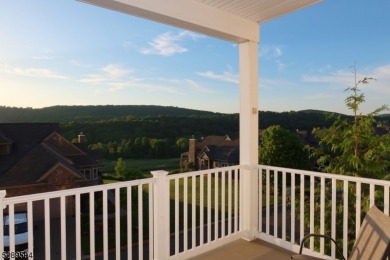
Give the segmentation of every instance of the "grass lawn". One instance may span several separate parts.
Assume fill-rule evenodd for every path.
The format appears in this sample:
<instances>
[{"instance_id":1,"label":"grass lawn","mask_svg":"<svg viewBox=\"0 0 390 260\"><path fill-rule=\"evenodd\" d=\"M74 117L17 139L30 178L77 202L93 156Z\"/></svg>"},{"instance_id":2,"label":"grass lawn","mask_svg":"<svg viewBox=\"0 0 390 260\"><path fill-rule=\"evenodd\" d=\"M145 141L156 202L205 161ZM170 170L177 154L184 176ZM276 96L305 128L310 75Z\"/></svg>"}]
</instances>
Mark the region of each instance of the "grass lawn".
<instances>
[{"instance_id":1,"label":"grass lawn","mask_svg":"<svg viewBox=\"0 0 390 260\"><path fill-rule=\"evenodd\" d=\"M103 179L103 184L108 184L120 182L120 181L117 180Z\"/></svg>"},{"instance_id":2,"label":"grass lawn","mask_svg":"<svg viewBox=\"0 0 390 260\"><path fill-rule=\"evenodd\" d=\"M127 168L135 168L140 170L143 174L146 177L150 176L150 171L159 170L165 170L170 172L179 170L179 166L180 158L170 158L166 159L125 159ZM101 165L101 173L107 173L111 174L115 173L116 160L104 160Z\"/></svg>"}]
</instances>

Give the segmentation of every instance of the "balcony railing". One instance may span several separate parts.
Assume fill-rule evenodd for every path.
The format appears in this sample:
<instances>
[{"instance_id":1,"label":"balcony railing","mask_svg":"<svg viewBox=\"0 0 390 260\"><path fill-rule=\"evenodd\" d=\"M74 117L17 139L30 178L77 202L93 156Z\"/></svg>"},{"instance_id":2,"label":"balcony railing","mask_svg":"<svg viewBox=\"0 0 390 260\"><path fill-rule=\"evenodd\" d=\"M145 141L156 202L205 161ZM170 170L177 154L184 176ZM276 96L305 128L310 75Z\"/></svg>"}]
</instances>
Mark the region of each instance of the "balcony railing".
<instances>
[{"instance_id":1,"label":"balcony railing","mask_svg":"<svg viewBox=\"0 0 390 260\"><path fill-rule=\"evenodd\" d=\"M298 244L305 234L312 233L328 234L338 241L343 250L343 255L347 258L356 237L365 214L371 205L375 205L389 216L389 193L390 181L385 181L314 172L266 166L259 166L259 228L258 238L265 240L295 252L298 252ZM316 240L312 237L305 253L316 256L327 256L335 258L336 250L334 244L327 243L323 238Z\"/></svg>"},{"instance_id":2,"label":"balcony railing","mask_svg":"<svg viewBox=\"0 0 390 260\"><path fill-rule=\"evenodd\" d=\"M298 243L304 234L316 232L329 234L340 243L346 256L360 227L361 222L369 206L375 204L389 215L389 192L390 182L259 165L255 168L240 166L229 167L172 175L162 171L152 172L154 178L16 197L4 198L4 191L0 197L0 234L3 234L3 215L9 215L9 251L15 251L15 212L26 211L28 216L28 252L33 252L36 259L78 259L87 258L119 259L124 256L130 259L184 259L195 256L245 236L248 232L258 238L295 252L299 249ZM244 220L249 213L244 211L243 195L246 191L243 186L244 172L249 170L251 174L255 174L258 187L256 217L257 230L244 230ZM305 250L308 254L335 257L335 248L322 239L311 239ZM4 237L0 235L0 253L3 253Z\"/></svg>"}]
</instances>

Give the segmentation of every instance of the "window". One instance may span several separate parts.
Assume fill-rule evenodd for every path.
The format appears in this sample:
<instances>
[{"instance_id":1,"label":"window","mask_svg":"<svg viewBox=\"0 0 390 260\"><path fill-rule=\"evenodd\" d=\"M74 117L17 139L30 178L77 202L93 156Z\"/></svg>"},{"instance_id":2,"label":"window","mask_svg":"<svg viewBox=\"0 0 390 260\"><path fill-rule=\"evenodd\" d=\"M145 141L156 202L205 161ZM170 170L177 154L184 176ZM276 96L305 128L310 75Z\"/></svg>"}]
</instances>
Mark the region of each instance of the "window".
<instances>
[{"instance_id":1,"label":"window","mask_svg":"<svg viewBox=\"0 0 390 260\"><path fill-rule=\"evenodd\" d=\"M85 169L87 170L83 170L84 175L85 179L90 180L91 178L91 170L89 169Z\"/></svg>"}]
</instances>

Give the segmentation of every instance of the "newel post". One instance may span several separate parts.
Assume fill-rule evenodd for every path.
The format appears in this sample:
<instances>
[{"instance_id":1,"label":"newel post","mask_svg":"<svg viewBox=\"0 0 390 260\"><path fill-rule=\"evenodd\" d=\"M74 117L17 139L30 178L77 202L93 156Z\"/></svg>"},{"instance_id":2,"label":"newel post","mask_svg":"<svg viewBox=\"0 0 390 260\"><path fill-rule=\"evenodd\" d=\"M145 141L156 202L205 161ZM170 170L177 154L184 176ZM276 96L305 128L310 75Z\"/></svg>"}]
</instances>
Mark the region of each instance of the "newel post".
<instances>
[{"instance_id":1,"label":"newel post","mask_svg":"<svg viewBox=\"0 0 390 260\"><path fill-rule=\"evenodd\" d=\"M168 231L169 223L169 183L167 178L168 172L166 171L161 170L157 171L150 171L156 181L154 184L153 201L153 206L154 218L153 222L154 228L154 237L153 242L154 260L160 260L167 259L169 252L167 249L167 242L169 239L169 229Z\"/></svg>"},{"instance_id":2,"label":"newel post","mask_svg":"<svg viewBox=\"0 0 390 260\"><path fill-rule=\"evenodd\" d=\"M6 195L6 191L5 190L1 190L0 193L0 256L4 255L3 254L4 246L3 228L4 226L3 219L3 211L6 207L5 202L4 204L4 199Z\"/></svg>"}]
</instances>

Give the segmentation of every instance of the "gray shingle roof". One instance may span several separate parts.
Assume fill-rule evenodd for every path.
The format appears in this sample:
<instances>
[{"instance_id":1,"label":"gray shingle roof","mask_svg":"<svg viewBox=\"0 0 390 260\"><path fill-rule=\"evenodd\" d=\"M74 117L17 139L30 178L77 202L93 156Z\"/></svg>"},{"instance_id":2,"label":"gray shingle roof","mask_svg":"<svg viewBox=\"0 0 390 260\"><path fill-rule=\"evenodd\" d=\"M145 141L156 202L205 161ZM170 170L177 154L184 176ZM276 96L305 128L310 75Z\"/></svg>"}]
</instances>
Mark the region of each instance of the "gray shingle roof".
<instances>
[{"instance_id":1,"label":"gray shingle roof","mask_svg":"<svg viewBox=\"0 0 390 260\"><path fill-rule=\"evenodd\" d=\"M59 128L59 124L39 124L33 123L31 124L0 124L0 133L9 140L13 141L12 149L10 154L0 156L0 186L5 187L32 184L36 184L53 167L58 164L67 168L77 176L83 178L80 172L80 167L91 166L98 165L95 158L68 141L58 134Z\"/></svg>"},{"instance_id":2,"label":"gray shingle roof","mask_svg":"<svg viewBox=\"0 0 390 260\"><path fill-rule=\"evenodd\" d=\"M232 139L227 135L225 136L208 136L204 138L201 142L197 143L197 154L202 155L202 150L207 156L211 160L225 161L229 163L239 163L239 139Z\"/></svg>"}]
</instances>

